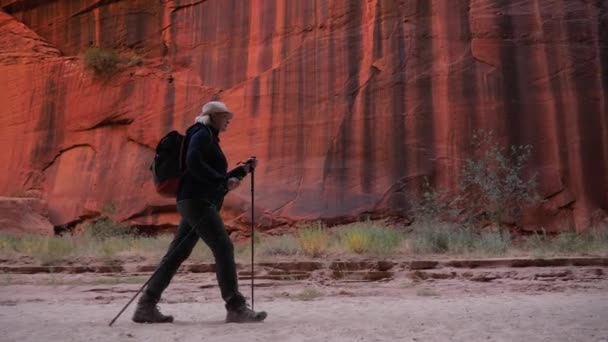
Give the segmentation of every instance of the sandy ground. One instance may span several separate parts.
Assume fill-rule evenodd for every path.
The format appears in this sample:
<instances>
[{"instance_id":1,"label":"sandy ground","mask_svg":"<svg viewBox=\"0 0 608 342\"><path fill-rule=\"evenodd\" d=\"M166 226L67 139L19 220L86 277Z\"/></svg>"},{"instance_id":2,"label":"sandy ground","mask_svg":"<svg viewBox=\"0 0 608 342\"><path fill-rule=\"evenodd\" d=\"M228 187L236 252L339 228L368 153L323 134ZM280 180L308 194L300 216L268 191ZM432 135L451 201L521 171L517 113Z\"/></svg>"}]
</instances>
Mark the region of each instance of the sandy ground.
<instances>
[{"instance_id":1,"label":"sandy ground","mask_svg":"<svg viewBox=\"0 0 608 342\"><path fill-rule=\"evenodd\" d=\"M260 283L256 291L255 308L269 311L268 321L260 324L223 324L224 312L213 278L193 274L177 275L160 306L164 313L176 315L174 324L140 325L129 321L135 305L130 306L112 328L107 325L147 277L102 277L98 275L11 275L0 287L0 341L11 341L530 341L608 341L608 280L532 281L498 280L486 283L451 279L445 280L416 282L405 276L385 282L363 283L321 283L314 281ZM244 281L241 289L248 295L250 290Z\"/></svg>"}]
</instances>

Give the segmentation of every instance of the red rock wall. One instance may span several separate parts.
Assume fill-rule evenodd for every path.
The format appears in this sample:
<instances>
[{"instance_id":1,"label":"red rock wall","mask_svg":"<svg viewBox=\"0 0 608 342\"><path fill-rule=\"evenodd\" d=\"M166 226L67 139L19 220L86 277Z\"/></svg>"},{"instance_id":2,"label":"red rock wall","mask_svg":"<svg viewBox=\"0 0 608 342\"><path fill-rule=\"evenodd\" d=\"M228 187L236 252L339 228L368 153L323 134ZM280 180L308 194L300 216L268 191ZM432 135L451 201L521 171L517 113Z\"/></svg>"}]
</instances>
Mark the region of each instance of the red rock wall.
<instances>
[{"instance_id":1,"label":"red rock wall","mask_svg":"<svg viewBox=\"0 0 608 342\"><path fill-rule=\"evenodd\" d=\"M80 1L0 0L4 13L0 13L0 138L4 151L0 158L0 194L38 192L48 201L51 223L60 226L114 207L119 218L150 225L175 224L177 219L169 200L157 197L152 190L148 168L155 142L171 128L186 129L204 101L219 96L238 114L221 141L232 165L254 153L261 161L256 177L256 203L269 226L281 219L332 218L405 207L405 193L427 176L440 188L455 188L462 160L470 155L469 139L476 128L493 129L504 144L533 144L533 170L540 173L540 192L549 202L526 224L554 229L586 228L591 219L604 217L608 209L608 4L604 1L562 0L492 1L488 0L348 1L213 0L201 1ZM81 54L90 45L133 51L144 57L144 66L124 68L110 80L98 80L84 69ZM248 210L249 182L228 198L226 213L235 216Z\"/></svg>"}]
</instances>

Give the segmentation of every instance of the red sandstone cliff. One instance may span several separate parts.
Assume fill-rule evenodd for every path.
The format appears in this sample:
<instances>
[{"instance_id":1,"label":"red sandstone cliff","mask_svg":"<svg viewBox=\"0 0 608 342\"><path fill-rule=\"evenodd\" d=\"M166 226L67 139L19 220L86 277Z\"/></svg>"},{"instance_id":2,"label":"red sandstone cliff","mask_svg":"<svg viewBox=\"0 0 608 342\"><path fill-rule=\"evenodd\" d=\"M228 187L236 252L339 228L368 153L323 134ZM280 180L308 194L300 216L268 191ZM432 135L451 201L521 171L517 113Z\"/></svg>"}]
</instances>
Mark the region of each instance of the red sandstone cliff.
<instances>
[{"instance_id":1,"label":"red sandstone cliff","mask_svg":"<svg viewBox=\"0 0 608 342\"><path fill-rule=\"evenodd\" d=\"M533 170L540 173L540 193L549 200L531 225L560 229L571 225L583 230L592 218L601 218L608 210L608 5L607 1L559 0L492 1L488 0L329 1L217 0L198 1L78 0L70 1L0 0L0 194L7 196L41 196L48 204L49 220L56 227L97 215L111 205L118 218L152 226L177 223L172 202L154 194L148 169L156 141L171 128L186 129L205 101L217 95L237 113L230 131L221 138L231 164L255 154L261 161L256 180L256 202L267 226L279 219L330 218L405 207L405 191L427 175L440 188L454 188L463 159L469 155L468 139L476 128L493 129L505 144L533 144ZM122 67L115 76L101 81L84 68L82 55L89 45L113 48L143 56L144 66ZM233 217L248 210L249 182L229 197L226 210Z\"/></svg>"}]
</instances>

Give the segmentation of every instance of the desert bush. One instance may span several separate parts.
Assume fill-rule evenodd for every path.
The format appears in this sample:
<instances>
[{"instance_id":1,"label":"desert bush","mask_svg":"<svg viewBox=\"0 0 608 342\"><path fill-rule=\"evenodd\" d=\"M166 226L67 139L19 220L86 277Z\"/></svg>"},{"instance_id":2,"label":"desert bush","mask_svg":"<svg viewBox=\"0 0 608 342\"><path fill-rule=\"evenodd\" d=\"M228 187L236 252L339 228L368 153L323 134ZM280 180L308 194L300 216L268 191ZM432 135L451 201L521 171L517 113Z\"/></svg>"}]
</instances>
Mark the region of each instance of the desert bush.
<instances>
[{"instance_id":1,"label":"desert bush","mask_svg":"<svg viewBox=\"0 0 608 342\"><path fill-rule=\"evenodd\" d=\"M475 153L469 158L465 159L456 191L440 190L434 188L426 178L420 193L411 195L412 200L410 213L417 222L428 221L438 222L445 221L458 221L474 227L484 226L491 223L495 226L500 226L506 222L516 222L525 209L536 205L541 202L536 190L537 186L536 175L527 176L526 171L533 147L529 145L513 145L508 148L504 147L499 144L491 131L478 130L472 137L472 147Z\"/></svg>"},{"instance_id":2,"label":"desert bush","mask_svg":"<svg viewBox=\"0 0 608 342\"><path fill-rule=\"evenodd\" d=\"M475 229L471 227L443 222L422 222L414 225L412 243L413 251L418 253L457 254L467 254L500 255L506 253L513 243L509 232L504 230L498 231L483 231L479 232Z\"/></svg>"},{"instance_id":3,"label":"desert bush","mask_svg":"<svg viewBox=\"0 0 608 342\"><path fill-rule=\"evenodd\" d=\"M299 228L297 236L302 251L309 256L316 257L323 255L327 250L331 237L324 224L320 223L314 223Z\"/></svg>"},{"instance_id":4,"label":"desert bush","mask_svg":"<svg viewBox=\"0 0 608 342\"><path fill-rule=\"evenodd\" d=\"M420 193L409 194L412 201L410 211L416 222L433 222L453 219L458 213L458 209L455 205L455 195L447 190L437 190L432 186L427 177L425 177Z\"/></svg>"},{"instance_id":5,"label":"desert bush","mask_svg":"<svg viewBox=\"0 0 608 342\"><path fill-rule=\"evenodd\" d=\"M492 131L479 130L473 136L472 143L475 156L466 160L462 169L457 205L465 215L467 222L473 223L484 222L490 222L499 225L505 222L516 222L524 209L539 203L540 199L536 191L537 186L536 175L526 176L525 171L530 158L532 149L532 145L512 145L508 148L501 146L496 140Z\"/></svg>"},{"instance_id":6,"label":"desert bush","mask_svg":"<svg viewBox=\"0 0 608 342\"><path fill-rule=\"evenodd\" d=\"M116 221L106 216L101 216L95 220L85 225L85 235L89 238L102 240L104 239L116 237L129 237L134 235L135 229L125 224Z\"/></svg>"},{"instance_id":7,"label":"desert bush","mask_svg":"<svg viewBox=\"0 0 608 342\"><path fill-rule=\"evenodd\" d=\"M105 76L112 75L118 68L120 61L120 56L116 50L96 47L86 49L84 59L86 67L94 71L96 75L101 75Z\"/></svg>"},{"instance_id":8,"label":"desert bush","mask_svg":"<svg viewBox=\"0 0 608 342\"><path fill-rule=\"evenodd\" d=\"M273 236L267 237L260 241L259 246L259 251L261 255L270 256L285 256L296 255L301 252L301 248L300 241L295 236L291 235L282 235L280 236Z\"/></svg>"},{"instance_id":9,"label":"desert bush","mask_svg":"<svg viewBox=\"0 0 608 342\"><path fill-rule=\"evenodd\" d=\"M339 237L338 238L339 243L347 252L359 254L368 253L386 255L393 253L399 246L402 240L402 235L398 232L378 224L370 222L362 222L347 226L338 230Z\"/></svg>"},{"instance_id":10,"label":"desert bush","mask_svg":"<svg viewBox=\"0 0 608 342\"><path fill-rule=\"evenodd\" d=\"M68 236L52 236L29 234L21 236L9 235L8 234L0 236L0 254L4 257L24 256L29 256L43 265L52 265L68 259L75 254L77 247L72 238Z\"/></svg>"},{"instance_id":11,"label":"desert bush","mask_svg":"<svg viewBox=\"0 0 608 342\"><path fill-rule=\"evenodd\" d=\"M581 254L597 254L608 255L608 225L598 225L582 232L566 232L555 234L549 234L545 231L535 232L531 235L526 237L523 242L521 248L525 251L537 256Z\"/></svg>"}]
</instances>

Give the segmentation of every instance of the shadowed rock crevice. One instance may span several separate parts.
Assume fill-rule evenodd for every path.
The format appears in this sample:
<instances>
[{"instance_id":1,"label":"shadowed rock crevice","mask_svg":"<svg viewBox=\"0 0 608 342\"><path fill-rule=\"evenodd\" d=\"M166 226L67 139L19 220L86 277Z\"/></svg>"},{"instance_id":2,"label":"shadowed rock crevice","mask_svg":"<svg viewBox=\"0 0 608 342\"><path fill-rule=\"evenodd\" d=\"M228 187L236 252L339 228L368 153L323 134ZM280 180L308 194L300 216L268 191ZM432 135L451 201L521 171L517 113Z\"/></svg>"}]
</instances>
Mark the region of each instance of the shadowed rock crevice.
<instances>
[{"instance_id":1,"label":"shadowed rock crevice","mask_svg":"<svg viewBox=\"0 0 608 342\"><path fill-rule=\"evenodd\" d=\"M130 220L142 217L145 217L155 213L173 213L177 212L177 208L175 204L168 204L166 205L148 205L143 209L127 217L126 220Z\"/></svg>"},{"instance_id":2,"label":"shadowed rock crevice","mask_svg":"<svg viewBox=\"0 0 608 342\"><path fill-rule=\"evenodd\" d=\"M78 12L73 14L71 17L76 17L86 13L90 12L103 6L109 5L110 4L120 2L124 0L100 0L85 8Z\"/></svg>"},{"instance_id":3,"label":"shadowed rock crevice","mask_svg":"<svg viewBox=\"0 0 608 342\"><path fill-rule=\"evenodd\" d=\"M88 131L97 129L101 128L116 127L124 126L128 126L133 123L134 120L129 118L118 119L114 118L107 118L91 127L83 129L82 131Z\"/></svg>"},{"instance_id":4,"label":"shadowed rock crevice","mask_svg":"<svg viewBox=\"0 0 608 342\"><path fill-rule=\"evenodd\" d=\"M46 163L41 169L42 172L46 171L49 168L60 158L62 154L68 151L69 151L80 148L89 148L93 150L93 152L96 152L94 147L92 145L88 144L75 144L77 145L70 146L66 148L59 150L50 162Z\"/></svg>"}]
</instances>

